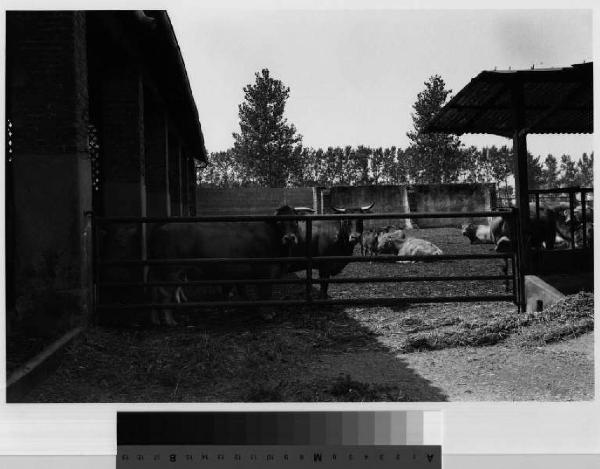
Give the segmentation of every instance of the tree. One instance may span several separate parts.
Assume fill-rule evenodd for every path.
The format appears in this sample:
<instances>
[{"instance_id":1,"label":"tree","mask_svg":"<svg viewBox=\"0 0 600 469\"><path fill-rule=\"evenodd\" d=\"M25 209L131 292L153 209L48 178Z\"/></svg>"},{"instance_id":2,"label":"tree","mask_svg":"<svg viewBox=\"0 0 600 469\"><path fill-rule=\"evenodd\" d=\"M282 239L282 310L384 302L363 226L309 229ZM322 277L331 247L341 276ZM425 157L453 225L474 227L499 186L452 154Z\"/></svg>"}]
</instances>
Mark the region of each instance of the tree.
<instances>
[{"instance_id":1,"label":"tree","mask_svg":"<svg viewBox=\"0 0 600 469\"><path fill-rule=\"evenodd\" d=\"M233 150L236 160L252 181L261 186L274 187L280 187L288 185L297 162L292 160L300 154L294 151L295 146L301 142L302 137L296 133L296 129L293 124L289 124L284 116L285 105L291 90L280 81L271 77L268 69L264 68L260 73L255 73L255 83L244 87L244 102L239 105L240 133L233 133L234 141L234 146Z\"/></svg>"},{"instance_id":2,"label":"tree","mask_svg":"<svg viewBox=\"0 0 600 469\"><path fill-rule=\"evenodd\" d=\"M545 188L557 188L559 185L559 174L558 161L553 155L549 154L546 158L544 162L545 169L542 170L543 184Z\"/></svg>"},{"instance_id":3,"label":"tree","mask_svg":"<svg viewBox=\"0 0 600 469\"><path fill-rule=\"evenodd\" d=\"M372 153L372 149L363 145L359 145L354 155L354 163L356 181L355 179L354 184L367 185L369 181L369 162Z\"/></svg>"},{"instance_id":4,"label":"tree","mask_svg":"<svg viewBox=\"0 0 600 469\"><path fill-rule=\"evenodd\" d=\"M404 184L408 182L408 158L406 155L404 149L399 148L394 152L393 167L389 169L392 176L391 181L394 184Z\"/></svg>"},{"instance_id":5,"label":"tree","mask_svg":"<svg viewBox=\"0 0 600 469\"><path fill-rule=\"evenodd\" d=\"M439 183L452 182L457 180L462 168L461 151L461 143L458 137L452 135L437 133L432 134L424 133L424 129L443 106L452 90L445 90L445 81L438 75L433 75L425 84L425 89L417 95L417 99L413 106L414 112L412 116L414 130L407 133L410 143L406 153L408 157L412 160L409 166L410 178L418 183Z\"/></svg>"},{"instance_id":6,"label":"tree","mask_svg":"<svg viewBox=\"0 0 600 469\"><path fill-rule=\"evenodd\" d=\"M237 166L235 159L231 150L214 152L209 155L208 160L208 165L199 171L199 184L220 187L234 187L244 185L245 181L242 177L242 173Z\"/></svg>"},{"instance_id":7,"label":"tree","mask_svg":"<svg viewBox=\"0 0 600 469\"><path fill-rule=\"evenodd\" d=\"M377 185L384 179L385 175L384 171L385 155L383 148L380 147L373 150L370 159L370 167L371 173L370 182L375 185Z\"/></svg>"},{"instance_id":8,"label":"tree","mask_svg":"<svg viewBox=\"0 0 600 469\"><path fill-rule=\"evenodd\" d=\"M382 165L381 163L382 182L388 184L394 183L398 173L399 167L397 160L397 150L395 146L384 149L383 154Z\"/></svg>"},{"instance_id":9,"label":"tree","mask_svg":"<svg viewBox=\"0 0 600 469\"><path fill-rule=\"evenodd\" d=\"M578 184L583 187L593 187L593 151L589 156L585 153L583 153L581 159L577 163L577 171L579 175L579 179Z\"/></svg>"},{"instance_id":10,"label":"tree","mask_svg":"<svg viewBox=\"0 0 600 469\"><path fill-rule=\"evenodd\" d=\"M540 156L534 157L531 153L527 152L527 167L528 185L530 189L542 188L541 187L544 181L543 176L543 169L542 165L540 161Z\"/></svg>"},{"instance_id":11,"label":"tree","mask_svg":"<svg viewBox=\"0 0 600 469\"><path fill-rule=\"evenodd\" d=\"M504 181L506 186L508 177L513 173L513 156L512 151L508 146L504 145L499 148L492 146L487 155L489 163L491 175L493 181Z\"/></svg>"},{"instance_id":12,"label":"tree","mask_svg":"<svg viewBox=\"0 0 600 469\"><path fill-rule=\"evenodd\" d=\"M561 170L560 185L563 187L575 186L579 184L577 171L576 164L569 155L565 154L561 156L560 168Z\"/></svg>"}]
</instances>

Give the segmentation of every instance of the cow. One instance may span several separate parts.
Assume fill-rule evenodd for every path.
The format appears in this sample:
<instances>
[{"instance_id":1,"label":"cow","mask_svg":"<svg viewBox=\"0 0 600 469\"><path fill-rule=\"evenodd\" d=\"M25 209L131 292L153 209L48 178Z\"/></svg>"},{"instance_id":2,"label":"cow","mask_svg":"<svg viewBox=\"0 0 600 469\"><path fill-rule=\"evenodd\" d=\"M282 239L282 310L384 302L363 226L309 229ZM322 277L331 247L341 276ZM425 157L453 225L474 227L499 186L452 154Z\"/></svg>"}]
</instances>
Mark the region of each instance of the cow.
<instances>
[{"instance_id":1,"label":"cow","mask_svg":"<svg viewBox=\"0 0 600 469\"><path fill-rule=\"evenodd\" d=\"M583 210L581 205L575 206L573 212L573 219L571 216L570 204L567 202L560 202L558 203L550 203L544 206L546 210L551 210L554 214L556 224L557 242L559 237L561 242L556 245L569 248L574 247L583 247ZM593 208L586 205L585 216L586 243L590 245L593 243ZM535 214L534 204L531 204L531 212Z\"/></svg>"},{"instance_id":2,"label":"cow","mask_svg":"<svg viewBox=\"0 0 600 469\"><path fill-rule=\"evenodd\" d=\"M378 253L377 247L378 243L378 239L382 234L387 233L398 230L397 226L391 225L386 226L377 228L376 229L370 228L366 231L361 238L361 255L374 255Z\"/></svg>"},{"instance_id":3,"label":"cow","mask_svg":"<svg viewBox=\"0 0 600 469\"><path fill-rule=\"evenodd\" d=\"M148 237L148 253L150 259L237 258L255 258L284 257L290 254L292 247L299 242L297 221L266 221L264 222L233 222L169 223L155 226ZM230 263L224 262L216 264L176 265L160 265L151 267L148 276L151 282L180 282L184 279L197 280L204 279L219 280L238 279L242 280L278 278L283 272L283 263ZM152 303L181 303L184 299L183 291L176 287L159 286L152 289ZM271 284L256 284L259 299L270 299L272 292ZM165 325L172 326L177 325L170 308L162 308L162 319ZM296 212L290 206L283 206L276 210L275 215L292 215ZM244 284L236 284L237 291L245 300L247 297ZM160 322L158 311L153 309L151 315L152 322L157 326ZM223 295L227 297L231 287L223 287Z\"/></svg>"},{"instance_id":4,"label":"cow","mask_svg":"<svg viewBox=\"0 0 600 469\"><path fill-rule=\"evenodd\" d=\"M489 225L477 225L473 224L463 225L463 229L462 234L468 238L472 244L494 244L496 252L510 252L514 250L513 241L513 219L507 217L502 216L492 218ZM547 249L554 249L557 237L559 222L555 211L545 206L539 206L539 216L535 215L530 219L528 228L524 234L525 238L524 241L526 246L538 249L544 247ZM509 260L505 258L504 263L501 269L503 274L507 276ZM535 214L535 204L530 204L530 213ZM509 283L507 279L504 286L508 292Z\"/></svg>"},{"instance_id":5,"label":"cow","mask_svg":"<svg viewBox=\"0 0 600 469\"><path fill-rule=\"evenodd\" d=\"M462 226L462 234L470 240L471 244L492 244L496 245L496 251L501 252L507 252L513 249L512 243L513 223L513 219L503 216L492 218L489 225L467 224ZM544 248L553 250L557 233L560 233L560 222L555 211L545 206L540 206L539 217L535 215L530 220L528 229L525 233L525 245L538 249ZM535 214L535 204L531 204L530 209Z\"/></svg>"},{"instance_id":6,"label":"cow","mask_svg":"<svg viewBox=\"0 0 600 469\"><path fill-rule=\"evenodd\" d=\"M463 224L461 228L462 228L462 235L468 238L471 244L495 244L491 238L490 225L486 225L470 223L468 224Z\"/></svg>"},{"instance_id":7,"label":"cow","mask_svg":"<svg viewBox=\"0 0 600 469\"><path fill-rule=\"evenodd\" d=\"M575 237L574 241L575 247L584 247L583 230L584 232L583 213L582 205L578 205L574 209L573 213L574 217L572 219L570 209L565 209L561 214L561 219L564 220L560 229L560 233L570 247L572 246L571 228L573 227ZM593 243L593 208L589 207L586 207L585 214L585 221L586 243L590 247Z\"/></svg>"},{"instance_id":8,"label":"cow","mask_svg":"<svg viewBox=\"0 0 600 469\"><path fill-rule=\"evenodd\" d=\"M356 245L362 240L363 224L362 220L349 218L338 220L316 220L312 222L312 236L310 242L310 252L312 257L327 256L352 256ZM320 299L328 298L328 279L332 276L339 274L350 261L345 260L340 261L331 261L314 263L319 272L320 286ZM306 223L299 223L300 242L292 247L292 257L306 255ZM369 205L356 208L345 208L333 207L333 212L341 214L353 214L368 213L375 203ZM287 265L287 271L292 272L298 272L306 269L306 265L302 263L292 263ZM302 208L296 208L296 213L314 212L314 209Z\"/></svg>"},{"instance_id":9,"label":"cow","mask_svg":"<svg viewBox=\"0 0 600 469\"><path fill-rule=\"evenodd\" d=\"M577 225L583 223L583 209L581 205L577 205L579 206L574 207L574 220ZM586 218L586 222L593 223L593 208L587 206L585 212ZM570 209L565 209L563 213L566 225L571 223L571 214Z\"/></svg>"},{"instance_id":10,"label":"cow","mask_svg":"<svg viewBox=\"0 0 600 469\"><path fill-rule=\"evenodd\" d=\"M403 230L396 230L396 231L385 233L379 238L378 247L378 251L385 254L392 254L400 256L416 256L425 258L431 256L437 256L443 254L442 250L437 246L429 241L418 238L411 237L407 237Z\"/></svg>"},{"instance_id":11,"label":"cow","mask_svg":"<svg viewBox=\"0 0 600 469\"><path fill-rule=\"evenodd\" d=\"M496 217L491 219L490 224L488 225L475 224L471 223L462 225L462 235L468 238L471 244L494 244L496 247L496 251L503 252L510 251L511 247L511 242L510 242L512 230L510 221L503 217Z\"/></svg>"},{"instance_id":12,"label":"cow","mask_svg":"<svg viewBox=\"0 0 600 469\"><path fill-rule=\"evenodd\" d=\"M379 236L378 232L372 229L368 229L366 233L363 234L362 241L363 252L360 254L365 255L370 255L372 256L377 253L377 241Z\"/></svg>"}]
</instances>

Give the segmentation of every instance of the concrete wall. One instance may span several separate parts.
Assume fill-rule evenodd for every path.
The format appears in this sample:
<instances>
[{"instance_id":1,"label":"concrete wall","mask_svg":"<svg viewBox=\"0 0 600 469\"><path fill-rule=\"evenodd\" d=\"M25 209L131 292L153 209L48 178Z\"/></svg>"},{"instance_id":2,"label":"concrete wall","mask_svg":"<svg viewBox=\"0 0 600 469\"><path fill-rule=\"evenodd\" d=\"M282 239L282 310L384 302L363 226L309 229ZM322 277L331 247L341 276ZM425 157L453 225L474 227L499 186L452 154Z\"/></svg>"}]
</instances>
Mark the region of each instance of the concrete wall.
<instances>
[{"instance_id":1,"label":"concrete wall","mask_svg":"<svg viewBox=\"0 0 600 469\"><path fill-rule=\"evenodd\" d=\"M411 212L468 212L493 210L496 206L496 193L494 184L472 183L474 184L436 184L410 185L408 192L408 196ZM436 218L414 220L417 226L424 228L451 226L459 226L464 223L474 222L479 223L487 223L487 218L478 218L466 217L464 218Z\"/></svg>"},{"instance_id":2,"label":"concrete wall","mask_svg":"<svg viewBox=\"0 0 600 469\"><path fill-rule=\"evenodd\" d=\"M11 192L7 193L7 203L14 207L9 211L12 239L7 239L7 250L12 250L14 261L6 281L13 283L14 303L9 305L8 322L26 325L33 334L53 335L72 326L87 316L90 306L90 220L83 214L92 208L91 168L87 137L88 102L86 72L85 12L8 12L7 17L7 118L12 121L14 158L7 165Z\"/></svg>"},{"instance_id":3,"label":"concrete wall","mask_svg":"<svg viewBox=\"0 0 600 469\"><path fill-rule=\"evenodd\" d=\"M359 207L375 203L371 211L375 213L440 212L449 211L466 212L491 210L496 207L495 184L441 184L439 185L416 185L340 186L329 188L318 187L312 188L230 188L226 189L208 188L198 188L196 192L197 214L205 215L270 214L274 208L287 203L292 206L308 206L313 208L319 213L333 213L332 207ZM423 219L413 220L392 219L370 220L365 222L365 228L378 227L389 225L410 228L416 226L425 228L449 226L458 226L468 222L487 223L486 218L459 218Z\"/></svg>"},{"instance_id":4,"label":"concrete wall","mask_svg":"<svg viewBox=\"0 0 600 469\"><path fill-rule=\"evenodd\" d=\"M323 192L321 211L324 213L333 213L332 207L353 208L374 204L371 211L377 213L405 213L409 212L407 190L405 186L395 185L380 185L378 186L342 186L332 187L328 192L330 193ZM410 228L411 226L410 219L383 219L379 220L366 220L364 224L365 229L381 227L382 226L391 225Z\"/></svg>"},{"instance_id":5,"label":"concrete wall","mask_svg":"<svg viewBox=\"0 0 600 469\"><path fill-rule=\"evenodd\" d=\"M311 207L317 210L313 188L237 188L233 189L211 188L201 188L196 188L196 215L241 215L245 214L266 215L272 215L275 209L282 205Z\"/></svg>"}]
</instances>

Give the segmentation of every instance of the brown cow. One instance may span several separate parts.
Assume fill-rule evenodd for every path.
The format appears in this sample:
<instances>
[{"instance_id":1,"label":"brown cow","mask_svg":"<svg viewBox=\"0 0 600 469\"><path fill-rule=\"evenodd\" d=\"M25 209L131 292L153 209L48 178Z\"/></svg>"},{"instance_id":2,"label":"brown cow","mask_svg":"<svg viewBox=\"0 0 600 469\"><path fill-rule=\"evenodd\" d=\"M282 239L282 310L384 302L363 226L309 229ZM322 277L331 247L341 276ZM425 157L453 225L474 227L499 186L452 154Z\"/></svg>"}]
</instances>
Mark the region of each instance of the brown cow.
<instances>
[{"instance_id":1,"label":"brown cow","mask_svg":"<svg viewBox=\"0 0 600 469\"><path fill-rule=\"evenodd\" d=\"M283 257L289 254L293 245L298 244L298 223L294 221L255 222L169 223L156 226L149 235L148 244L149 258L160 259L228 258L258 258ZM154 266L149 270L149 280L157 282L179 282L187 278L191 280L212 279L210 280L234 279L246 280L276 278L283 274L283 264L279 263L220 263L218 264L200 264L189 266L166 265ZM153 303L179 303L185 298L180 288L160 286L153 288ZM272 290L271 284L256 284L260 299L271 298ZM162 307L162 320L168 326L176 325L171 309ZM276 215L291 215L295 213L291 207L283 206L276 211ZM236 285L241 297L247 297L244 284ZM159 317L155 308L151 314L152 323L159 324ZM223 288L225 297L231 288Z\"/></svg>"}]
</instances>

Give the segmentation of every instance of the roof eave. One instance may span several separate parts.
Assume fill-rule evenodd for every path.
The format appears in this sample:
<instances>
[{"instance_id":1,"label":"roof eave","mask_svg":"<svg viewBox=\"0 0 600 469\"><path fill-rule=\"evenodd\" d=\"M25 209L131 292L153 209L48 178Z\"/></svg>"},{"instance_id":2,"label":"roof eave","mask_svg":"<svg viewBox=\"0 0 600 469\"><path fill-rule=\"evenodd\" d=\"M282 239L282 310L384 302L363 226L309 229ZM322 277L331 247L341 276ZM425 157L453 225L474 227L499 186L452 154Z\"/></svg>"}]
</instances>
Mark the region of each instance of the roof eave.
<instances>
[{"instance_id":1,"label":"roof eave","mask_svg":"<svg viewBox=\"0 0 600 469\"><path fill-rule=\"evenodd\" d=\"M168 34L169 43L174 55L175 55L185 90L188 99L194 122L194 127L197 127L197 134L195 144L193 150L195 154L194 158L200 161L208 161L204 138L197 108L194 98L186 67L175 33L173 26L167 12L164 10L155 11L154 17L158 19L163 25Z\"/></svg>"}]
</instances>

